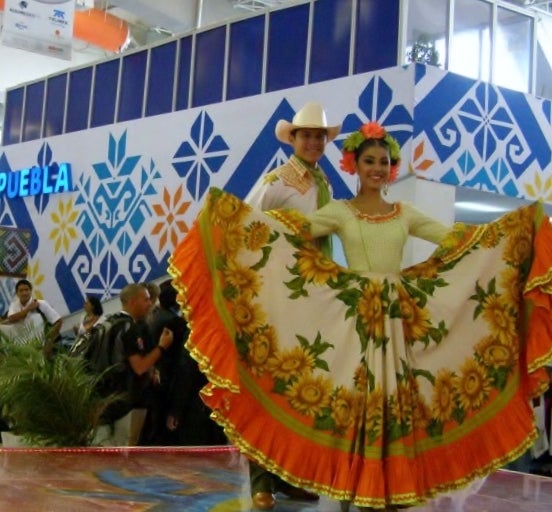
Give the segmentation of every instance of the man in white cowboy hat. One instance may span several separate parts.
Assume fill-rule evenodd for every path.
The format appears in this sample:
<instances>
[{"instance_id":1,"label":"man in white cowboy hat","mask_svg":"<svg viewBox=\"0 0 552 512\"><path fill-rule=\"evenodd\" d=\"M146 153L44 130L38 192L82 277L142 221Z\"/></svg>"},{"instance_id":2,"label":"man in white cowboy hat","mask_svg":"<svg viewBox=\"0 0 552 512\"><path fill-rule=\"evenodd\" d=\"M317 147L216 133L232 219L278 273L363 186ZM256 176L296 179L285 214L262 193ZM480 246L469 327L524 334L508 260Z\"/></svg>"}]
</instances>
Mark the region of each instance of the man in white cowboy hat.
<instances>
[{"instance_id":1,"label":"man in white cowboy hat","mask_svg":"<svg viewBox=\"0 0 552 512\"><path fill-rule=\"evenodd\" d=\"M308 214L324 205L330 197L328 180L317 163L323 155L327 143L334 139L339 133L341 125L329 126L322 106L316 102L308 102L298 111L291 122L284 120L279 120L275 129L275 133L278 140L293 147L294 153L286 163L263 176L256 184L245 199L251 205L263 210L268 210L276 208L293 208Z\"/></svg>"},{"instance_id":2,"label":"man in white cowboy hat","mask_svg":"<svg viewBox=\"0 0 552 512\"><path fill-rule=\"evenodd\" d=\"M245 199L247 203L262 210L281 208L293 208L308 214L329 202L331 195L331 189L328 179L318 164L325 151L326 144L339 134L342 125L329 126L322 106L316 102L307 102L296 114L291 122L279 120L274 131L278 140L293 147L294 153L287 162L266 174L259 180ZM275 506L275 493L280 492L294 499L313 501L319 499L317 494L292 486L254 463L250 461L250 480L253 505L256 509L269 510ZM332 251L327 242L322 248L329 256Z\"/></svg>"}]
</instances>

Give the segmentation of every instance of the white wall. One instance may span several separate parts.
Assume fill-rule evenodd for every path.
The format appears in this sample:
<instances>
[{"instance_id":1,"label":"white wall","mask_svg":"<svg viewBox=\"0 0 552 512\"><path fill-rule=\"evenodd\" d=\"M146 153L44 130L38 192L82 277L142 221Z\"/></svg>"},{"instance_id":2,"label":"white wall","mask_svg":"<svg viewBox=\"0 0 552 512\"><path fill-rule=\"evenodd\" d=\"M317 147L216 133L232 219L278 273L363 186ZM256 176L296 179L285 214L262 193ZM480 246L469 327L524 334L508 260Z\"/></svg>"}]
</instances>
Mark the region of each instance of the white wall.
<instances>
[{"instance_id":1,"label":"white wall","mask_svg":"<svg viewBox=\"0 0 552 512\"><path fill-rule=\"evenodd\" d=\"M453 225L455 214L455 187L448 185L426 180L410 175L391 186L387 200L393 201L406 201L411 203L423 212L447 225ZM403 262L404 267L423 261L434 251L435 245L423 240L410 238L405 248Z\"/></svg>"}]
</instances>

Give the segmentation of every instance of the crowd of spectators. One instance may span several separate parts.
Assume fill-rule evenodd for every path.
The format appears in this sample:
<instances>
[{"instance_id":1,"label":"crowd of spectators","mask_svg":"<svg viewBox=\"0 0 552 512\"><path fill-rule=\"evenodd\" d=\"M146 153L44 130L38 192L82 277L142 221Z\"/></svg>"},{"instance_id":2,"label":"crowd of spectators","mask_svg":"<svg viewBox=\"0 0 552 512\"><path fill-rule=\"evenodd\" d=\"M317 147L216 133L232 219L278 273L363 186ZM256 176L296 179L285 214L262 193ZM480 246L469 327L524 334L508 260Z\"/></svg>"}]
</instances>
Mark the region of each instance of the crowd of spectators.
<instances>
[{"instance_id":1,"label":"crowd of spectators","mask_svg":"<svg viewBox=\"0 0 552 512\"><path fill-rule=\"evenodd\" d=\"M109 358L114 365L106 374L107 390L99 388L99 392L120 393L122 398L105 413L105 422L112 425L124 419L128 415L140 411L143 423L135 444L146 446L207 445L219 445L228 443L222 429L210 417L210 412L200 397L200 390L208 382L185 346L189 329L176 301L177 293L169 279L161 283L132 283L125 286L119 294L120 311L105 315L102 301L97 297L88 294L84 299L82 317L64 333L65 337L61 338L63 319L47 301L33 297L32 284L25 278L16 283L14 299L0 325L0 332L11 342L21 341L24 332L28 336L44 334L44 347L65 347L70 353L72 345L88 336L93 343L95 338L90 335L96 325L109 325Z\"/></svg>"}]
</instances>

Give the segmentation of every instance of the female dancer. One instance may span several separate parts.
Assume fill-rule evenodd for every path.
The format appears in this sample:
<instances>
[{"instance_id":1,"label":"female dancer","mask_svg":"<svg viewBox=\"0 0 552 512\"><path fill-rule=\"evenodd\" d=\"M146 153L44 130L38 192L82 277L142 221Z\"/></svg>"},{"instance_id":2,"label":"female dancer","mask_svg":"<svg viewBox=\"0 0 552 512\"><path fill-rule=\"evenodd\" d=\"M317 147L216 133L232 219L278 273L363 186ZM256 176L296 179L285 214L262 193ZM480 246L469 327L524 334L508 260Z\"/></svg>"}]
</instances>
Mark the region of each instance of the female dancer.
<instances>
[{"instance_id":1,"label":"female dancer","mask_svg":"<svg viewBox=\"0 0 552 512\"><path fill-rule=\"evenodd\" d=\"M334 201L307 217L289 209L261 213L221 190L213 189L193 229L172 255L169 267L192 329L187 345L210 381L202 396L231 441L249 457L292 484L313 489L341 501L343 510L351 503L366 509L390 510L418 504L439 493L459 488L515 459L531 445L536 434L529 399L549 384L544 366L552 358L551 259L544 248L552 246L552 229L539 204L521 208L488 225L476 226L457 224L449 230L406 203L385 202L384 190L395 173L400 157L398 143L379 125L369 122L345 140L342 168L359 175L360 189L354 200ZM402 249L409 234L440 244L428 260L401 271ZM342 268L318 251L314 238L336 232L341 239L349 268Z\"/></svg>"}]
</instances>

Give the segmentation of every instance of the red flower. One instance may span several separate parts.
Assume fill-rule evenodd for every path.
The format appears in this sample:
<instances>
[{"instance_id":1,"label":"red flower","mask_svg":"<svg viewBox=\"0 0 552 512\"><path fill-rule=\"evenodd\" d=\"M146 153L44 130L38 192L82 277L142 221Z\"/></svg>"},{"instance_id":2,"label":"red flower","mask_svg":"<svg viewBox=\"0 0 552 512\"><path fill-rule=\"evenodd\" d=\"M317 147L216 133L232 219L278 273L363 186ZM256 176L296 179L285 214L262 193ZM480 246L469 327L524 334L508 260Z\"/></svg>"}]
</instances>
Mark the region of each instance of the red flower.
<instances>
[{"instance_id":1,"label":"red flower","mask_svg":"<svg viewBox=\"0 0 552 512\"><path fill-rule=\"evenodd\" d=\"M360 127L360 131L366 139L383 139L386 134L386 130L378 123L373 121L364 124Z\"/></svg>"},{"instance_id":2,"label":"red flower","mask_svg":"<svg viewBox=\"0 0 552 512\"><path fill-rule=\"evenodd\" d=\"M390 171L389 176L388 183L391 183L395 181L398 177L400 166L400 159L397 163L393 164L390 165Z\"/></svg>"},{"instance_id":3,"label":"red flower","mask_svg":"<svg viewBox=\"0 0 552 512\"><path fill-rule=\"evenodd\" d=\"M354 152L348 151L342 151L343 157L340 161L340 169L350 174L355 174L355 157Z\"/></svg>"}]
</instances>

